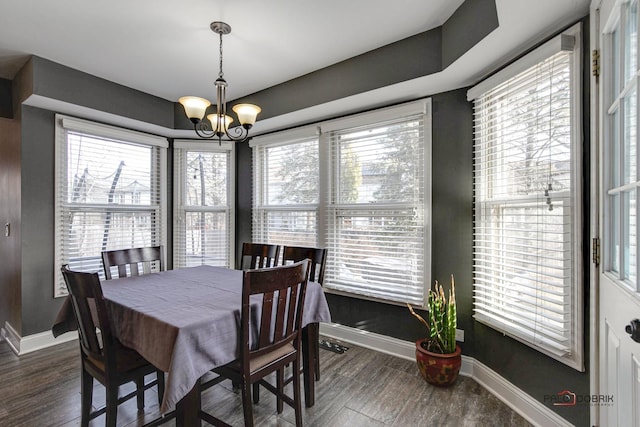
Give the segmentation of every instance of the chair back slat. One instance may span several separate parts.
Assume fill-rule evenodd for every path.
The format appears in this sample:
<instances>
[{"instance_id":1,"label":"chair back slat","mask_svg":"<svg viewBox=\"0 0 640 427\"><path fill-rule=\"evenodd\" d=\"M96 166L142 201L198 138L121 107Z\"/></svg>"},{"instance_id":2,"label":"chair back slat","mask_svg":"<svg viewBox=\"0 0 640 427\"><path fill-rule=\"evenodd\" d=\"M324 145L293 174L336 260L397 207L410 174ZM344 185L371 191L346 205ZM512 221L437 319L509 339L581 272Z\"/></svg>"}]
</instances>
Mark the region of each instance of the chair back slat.
<instances>
[{"instance_id":1,"label":"chair back slat","mask_svg":"<svg viewBox=\"0 0 640 427\"><path fill-rule=\"evenodd\" d=\"M319 283L322 285L324 280L327 254L327 250L323 248L284 246L283 249L283 266L291 262L295 263L304 259L311 259L309 280Z\"/></svg>"},{"instance_id":2,"label":"chair back slat","mask_svg":"<svg viewBox=\"0 0 640 427\"><path fill-rule=\"evenodd\" d=\"M299 348L300 333L304 299L309 274L308 263L306 259L295 264L271 268L245 271L243 282L243 299L241 321L241 336L243 340L241 349L242 357L253 358L289 343ZM250 295L262 294L262 303L257 345L250 349L249 344L250 314Z\"/></svg>"},{"instance_id":3,"label":"chair back slat","mask_svg":"<svg viewBox=\"0 0 640 427\"><path fill-rule=\"evenodd\" d=\"M141 274L140 265L142 266L142 274L149 274L152 270L153 263L158 263L159 271L164 271L163 250L163 246L156 246L152 247L147 247L135 248L107 251L102 251L102 257L105 276L107 280L112 279L112 274L111 267L117 267L118 277L127 277L127 275L138 276Z\"/></svg>"},{"instance_id":4,"label":"chair back slat","mask_svg":"<svg viewBox=\"0 0 640 427\"><path fill-rule=\"evenodd\" d=\"M280 250L280 246L278 245L255 243L248 243L243 243L241 259L241 270L268 268L277 266Z\"/></svg>"},{"instance_id":5,"label":"chair back slat","mask_svg":"<svg viewBox=\"0 0 640 427\"><path fill-rule=\"evenodd\" d=\"M113 339L106 306L99 278L96 273L89 273L70 271L67 266L62 266L62 272L69 294L78 326L81 347L83 354L103 362L107 366L111 365L113 345ZM98 338L98 329L101 333Z\"/></svg>"}]
</instances>

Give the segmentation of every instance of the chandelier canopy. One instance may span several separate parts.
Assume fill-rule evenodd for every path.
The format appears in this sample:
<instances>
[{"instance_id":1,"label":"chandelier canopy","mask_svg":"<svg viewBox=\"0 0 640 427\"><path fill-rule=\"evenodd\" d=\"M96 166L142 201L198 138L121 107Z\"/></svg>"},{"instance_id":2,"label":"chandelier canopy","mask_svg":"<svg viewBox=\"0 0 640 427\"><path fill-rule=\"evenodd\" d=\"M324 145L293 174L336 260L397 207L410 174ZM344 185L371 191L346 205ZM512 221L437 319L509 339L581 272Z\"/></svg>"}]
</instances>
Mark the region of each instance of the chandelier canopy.
<instances>
[{"instance_id":1,"label":"chandelier canopy","mask_svg":"<svg viewBox=\"0 0 640 427\"><path fill-rule=\"evenodd\" d=\"M241 126L229 127L233 121L232 117L226 114L226 89L228 85L224 78L223 67L223 49L222 36L231 33L231 28L227 23L216 21L210 24L211 30L219 35L219 74L215 82L216 92L216 112L208 115L204 118L207 108L212 104L208 99L192 96L186 96L179 98L179 102L184 108L186 115L193 124L195 132L200 138L209 139L217 139L220 143L224 140L240 142L246 141L249 136L249 130L255 123L257 114L261 112L261 108L252 104L238 104L231 107L237 116Z\"/></svg>"}]
</instances>

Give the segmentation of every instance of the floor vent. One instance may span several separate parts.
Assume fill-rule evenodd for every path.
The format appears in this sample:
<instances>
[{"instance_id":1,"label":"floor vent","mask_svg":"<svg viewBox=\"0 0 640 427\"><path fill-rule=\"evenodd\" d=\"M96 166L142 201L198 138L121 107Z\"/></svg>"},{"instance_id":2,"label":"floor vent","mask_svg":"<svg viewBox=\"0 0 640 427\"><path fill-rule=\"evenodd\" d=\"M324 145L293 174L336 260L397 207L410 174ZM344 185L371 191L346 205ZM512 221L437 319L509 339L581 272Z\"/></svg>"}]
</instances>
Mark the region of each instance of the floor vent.
<instances>
[{"instance_id":1,"label":"floor vent","mask_svg":"<svg viewBox=\"0 0 640 427\"><path fill-rule=\"evenodd\" d=\"M322 340L319 341L320 348L324 349L340 354L342 354L348 350L348 347L333 342Z\"/></svg>"}]
</instances>

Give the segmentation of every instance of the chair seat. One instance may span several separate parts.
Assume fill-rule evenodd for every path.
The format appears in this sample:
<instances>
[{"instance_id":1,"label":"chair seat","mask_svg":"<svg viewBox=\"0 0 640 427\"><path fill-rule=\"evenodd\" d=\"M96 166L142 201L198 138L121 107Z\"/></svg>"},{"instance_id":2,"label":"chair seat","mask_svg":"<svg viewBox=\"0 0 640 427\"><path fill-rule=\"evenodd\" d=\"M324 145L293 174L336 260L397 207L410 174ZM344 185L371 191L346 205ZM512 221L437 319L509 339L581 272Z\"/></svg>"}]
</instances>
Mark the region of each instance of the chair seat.
<instances>
[{"instance_id":1,"label":"chair seat","mask_svg":"<svg viewBox=\"0 0 640 427\"><path fill-rule=\"evenodd\" d=\"M250 361L250 370L252 373L257 371L263 368L268 365L279 361L289 356L295 355L296 351L295 347L290 343L285 344L285 345L265 354L255 358Z\"/></svg>"},{"instance_id":2,"label":"chair seat","mask_svg":"<svg viewBox=\"0 0 640 427\"><path fill-rule=\"evenodd\" d=\"M145 367L150 367L149 362L145 359L136 351L128 347L126 347L120 344L115 354L116 358L116 369L119 374L125 374L139 369ZM103 361L94 358L88 355L87 360L100 370L105 371L105 365Z\"/></svg>"}]
</instances>

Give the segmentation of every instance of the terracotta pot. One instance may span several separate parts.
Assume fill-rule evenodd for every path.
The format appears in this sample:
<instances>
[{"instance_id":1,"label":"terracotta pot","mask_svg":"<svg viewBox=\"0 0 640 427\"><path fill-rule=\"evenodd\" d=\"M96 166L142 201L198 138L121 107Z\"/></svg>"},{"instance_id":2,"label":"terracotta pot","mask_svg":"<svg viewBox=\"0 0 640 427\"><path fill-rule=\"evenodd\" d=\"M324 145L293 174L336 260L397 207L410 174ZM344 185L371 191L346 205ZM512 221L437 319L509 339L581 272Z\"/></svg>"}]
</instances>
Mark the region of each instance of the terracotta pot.
<instances>
[{"instance_id":1,"label":"terracotta pot","mask_svg":"<svg viewBox=\"0 0 640 427\"><path fill-rule=\"evenodd\" d=\"M461 348L457 344L455 353L443 354L435 353L428 351L422 347L423 339L416 341L416 359L419 370L423 378L429 383L438 386L448 386L453 384L456 380L458 376L462 361L461 356Z\"/></svg>"}]
</instances>

